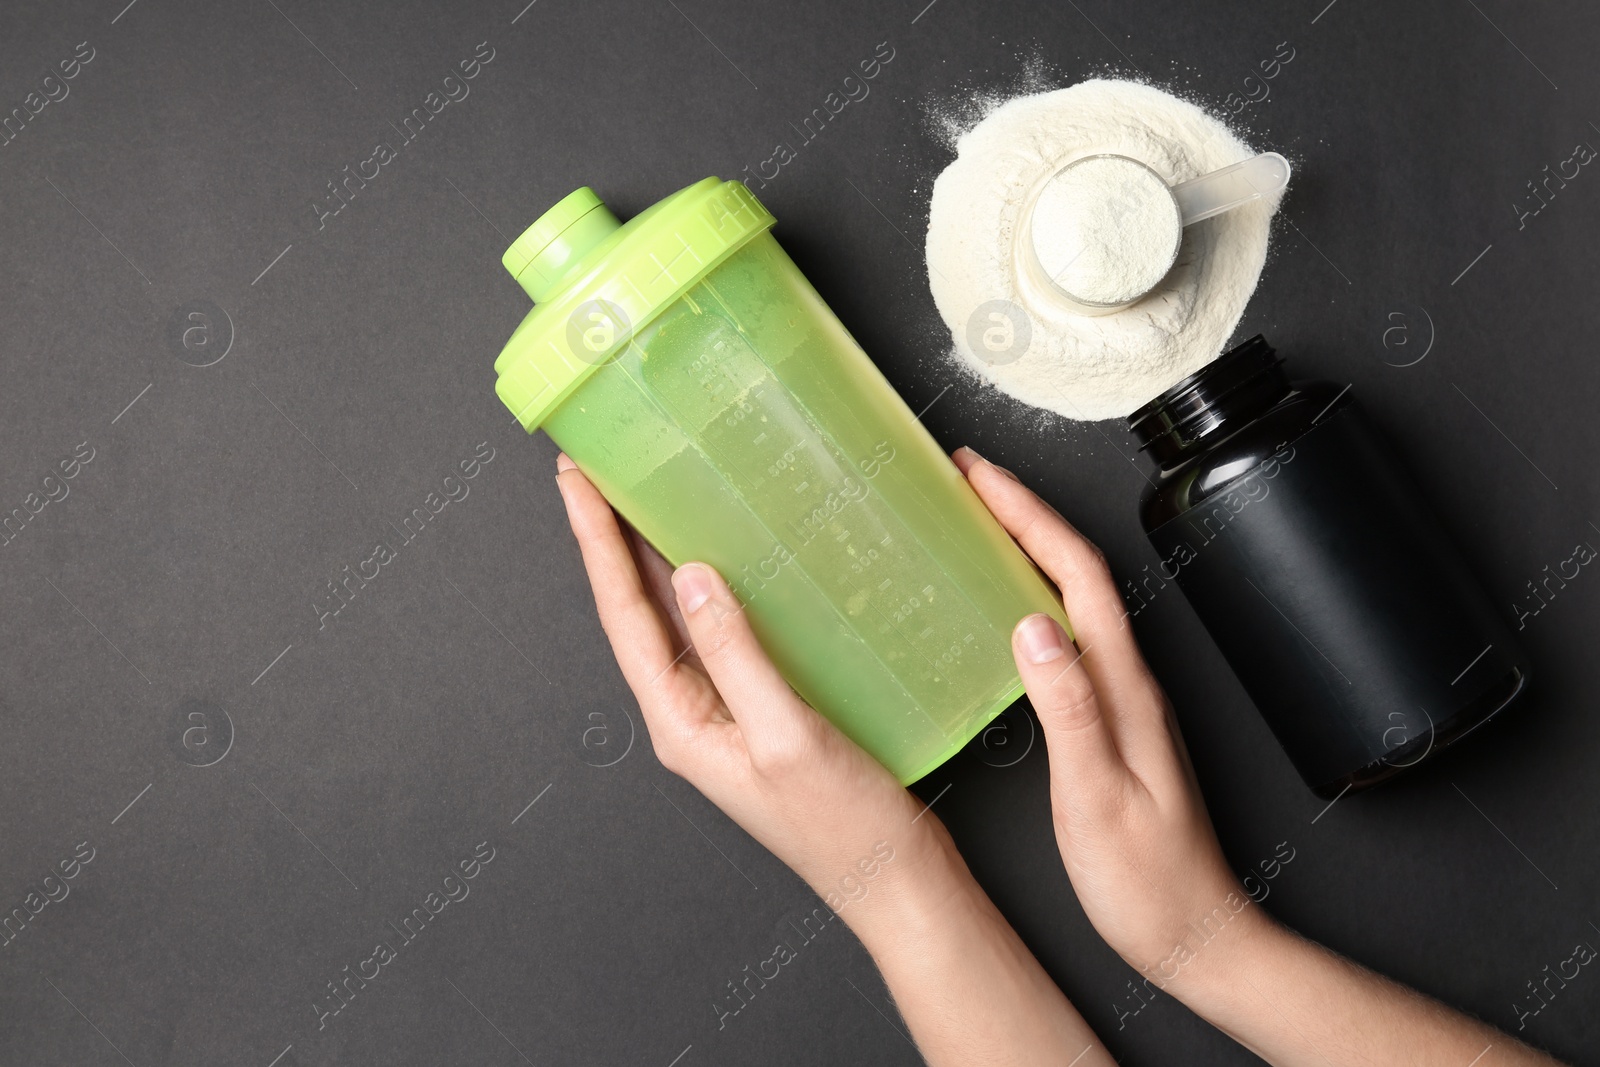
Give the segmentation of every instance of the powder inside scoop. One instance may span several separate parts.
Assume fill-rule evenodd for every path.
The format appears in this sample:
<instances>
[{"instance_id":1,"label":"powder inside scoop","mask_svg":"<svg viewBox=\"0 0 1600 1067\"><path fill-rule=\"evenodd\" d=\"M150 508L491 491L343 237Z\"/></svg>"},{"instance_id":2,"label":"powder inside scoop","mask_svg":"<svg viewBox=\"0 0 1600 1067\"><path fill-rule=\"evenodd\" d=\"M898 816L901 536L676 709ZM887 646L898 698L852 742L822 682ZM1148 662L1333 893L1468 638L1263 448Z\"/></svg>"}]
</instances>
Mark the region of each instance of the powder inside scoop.
<instances>
[{"instance_id":1,"label":"powder inside scoop","mask_svg":"<svg viewBox=\"0 0 1600 1067\"><path fill-rule=\"evenodd\" d=\"M1160 282L1176 258L1181 238L1181 217L1166 183L1147 167L1124 157L1091 156L1063 169L1046 182L1032 208L1029 238L1032 250L1046 276L1077 300L1091 304L1114 305L1137 299Z\"/></svg>"}]
</instances>

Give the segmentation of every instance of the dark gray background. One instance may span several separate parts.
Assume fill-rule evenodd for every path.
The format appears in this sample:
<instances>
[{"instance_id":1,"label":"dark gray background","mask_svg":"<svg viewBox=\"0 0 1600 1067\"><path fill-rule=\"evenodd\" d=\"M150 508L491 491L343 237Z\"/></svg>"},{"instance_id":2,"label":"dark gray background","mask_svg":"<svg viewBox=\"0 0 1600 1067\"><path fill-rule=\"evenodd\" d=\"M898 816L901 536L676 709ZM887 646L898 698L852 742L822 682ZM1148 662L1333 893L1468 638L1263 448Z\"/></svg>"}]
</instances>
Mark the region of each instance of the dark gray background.
<instances>
[{"instance_id":1,"label":"dark gray background","mask_svg":"<svg viewBox=\"0 0 1600 1067\"><path fill-rule=\"evenodd\" d=\"M753 167L881 41L896 51L870 90L762 191L782 241L908 400L947 447L967 443L1015 469L1100 543L1124 577L1155 561L1136 524L1141 462L1118 424L1069 425L996 398L955 371L926 286L921 248L930 182L950 157L926 119L938 102L1103 74L1145 77L1215 108L1286 41L1296 56L1238 118L1251 141L1297 163L1267 269L1239 336L1264 329L1298 373L1347 380L1403 449L1504 610L1596 530L1594 291L1600 174L1585 170L1520 231L1514 204L1581 141L1599 145L1593 6L1492 0L1068 3L743 4L724 0L350 4L71 0L0 11L0 114L86 39L96 56L0 155L0 512L10 512L82 441L96 456L0 555L0 907L13 909L83 840L96 857L0 954L0 1063L171 1064L917 1062L869 959L836 925L719 1032L712 1004L742 967L764 958L784 917L817 902L796 878L654 758L599 628L552 480L554 447L520 432L492 392L491 362L528 303L498 263L507 240L573 186L592 183L624 217L696 178ZM1525 626L1537 687L1514 711L1409 779L1328 808L1304 789L1175 589L1138 615L1139 634L1178 710L1226 850L1242 871L1287 842L1297 857L1272 882L1268 908L1314 938L1506 1028L1539 971L1600 940L1594 643L1600 578L1586 570ZM1167 997L1118 1022L1132 975L1085 923L1049 833L1046 763L1022 708L917 789L952 828L978 877L1117 1055L1129 1063L1238 1064L1252 1059ZM371 987L319 1031L314 1001L483 840L496 858ZM485 440L496 458L376 582L319 632L313 602ZM318 231L312 204L483 40L496 58L352 204ZM1600 1041L1600 976L1583 972L1522 1033L1579 1060ZM209 337L222 362L196 369L167 335L175 310L203 299L224 311ZM179 742L198 708L212 747Z\"/></svg>"}]
</instances>

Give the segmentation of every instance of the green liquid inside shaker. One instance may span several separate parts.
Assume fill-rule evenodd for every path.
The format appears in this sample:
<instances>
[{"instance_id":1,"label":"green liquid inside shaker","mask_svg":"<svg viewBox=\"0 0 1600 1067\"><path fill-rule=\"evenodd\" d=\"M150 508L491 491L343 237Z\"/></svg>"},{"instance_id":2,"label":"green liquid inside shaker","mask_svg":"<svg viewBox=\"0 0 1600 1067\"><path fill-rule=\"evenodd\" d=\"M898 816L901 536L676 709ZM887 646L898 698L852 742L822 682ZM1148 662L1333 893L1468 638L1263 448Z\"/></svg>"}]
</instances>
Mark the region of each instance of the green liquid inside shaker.
<instances>
[{"instance_id":1,"label":"green liquid inside shaker","mask_svg":"<svg viewBox=\"0 0 1600 1067\"><path fill-rule=\"evenodd\" d=\"M716 567L735 589L760 640L794 690L906 783L915 781L950 757L1023 693L1010 650L1010 630L1027 613L1046 612L1067 623L1055 593L986 510L949 460L768 232L751 239L648 323L617 356L583 380L541 423L626 518L674 565L697 559Z\"/></svg>"}]
</instances>

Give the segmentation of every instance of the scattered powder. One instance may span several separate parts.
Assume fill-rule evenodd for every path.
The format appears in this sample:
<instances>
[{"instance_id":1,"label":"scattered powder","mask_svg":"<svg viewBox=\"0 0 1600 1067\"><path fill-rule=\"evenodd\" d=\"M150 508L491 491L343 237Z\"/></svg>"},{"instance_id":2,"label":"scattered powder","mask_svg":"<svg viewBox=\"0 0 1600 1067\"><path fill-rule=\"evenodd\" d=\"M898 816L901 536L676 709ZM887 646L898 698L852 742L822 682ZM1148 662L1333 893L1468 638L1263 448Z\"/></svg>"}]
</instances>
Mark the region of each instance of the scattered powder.
<instances>
[{"instance_id":1,"label":"scattered powder","mask_svg":"<svg viewBox=\"0 0 1600 1067\"><path fill-rule=\"evenodd\" d=\"M957 141L957 159L939 176L933 188L926 249L931 289L941 316L952 331L955 352L974 372L1017 400L1081 421L1123 417L1217 356L1238 322L1264 263L1276 199L1257 201L1186 229L1176 264L1149 296L1126 310L1092 318L1073 311L1026 277L1018 238L1024 212L1040 184L1073 160L1102 153L1124 155L1144 163L1171 185L1235 163L1255 154L1220 121L1193 105L1140 83L1093 79L1061 90L1018 97L995 107Z\"/></svg>"}]
</instances>

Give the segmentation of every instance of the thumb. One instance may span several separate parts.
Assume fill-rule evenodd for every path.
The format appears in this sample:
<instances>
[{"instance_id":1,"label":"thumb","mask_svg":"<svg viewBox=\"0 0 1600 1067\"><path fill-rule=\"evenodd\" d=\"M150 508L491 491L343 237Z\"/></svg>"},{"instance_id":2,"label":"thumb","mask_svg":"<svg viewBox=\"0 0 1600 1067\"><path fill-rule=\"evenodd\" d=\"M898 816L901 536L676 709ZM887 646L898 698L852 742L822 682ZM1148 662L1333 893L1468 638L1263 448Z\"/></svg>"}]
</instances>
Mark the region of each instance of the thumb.
<instances>
[{"instance_id":1,"label":"thumb","mask_svg":"<svg viewBox=\"0 0 1600 1067\"><path fill-rule=\"evenodd\" d=\"M1068 798L1082 798L1088 803L1122 781L1128 772L1100 706L1097 695L1080 654L1056 619L1040 612L1024 618L1013 631L1012 644L1017 667L1045 733L1053 784Z\"/></svg>"},{"instance_id":2,"label":"thumb","mask_svg":"<svg viewBox=\"0 0 1600 1067\"><path fill-rule=\"evenodd\" d=\"M744 607L714 568L693 561L675 570L671 579L688 633L705 669L753 750L791 735L809 710L796 696L760 644Z\"/></svg>"}]
</instances>

